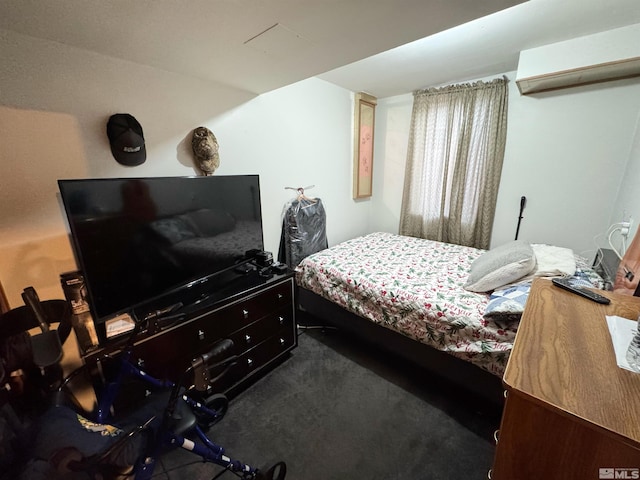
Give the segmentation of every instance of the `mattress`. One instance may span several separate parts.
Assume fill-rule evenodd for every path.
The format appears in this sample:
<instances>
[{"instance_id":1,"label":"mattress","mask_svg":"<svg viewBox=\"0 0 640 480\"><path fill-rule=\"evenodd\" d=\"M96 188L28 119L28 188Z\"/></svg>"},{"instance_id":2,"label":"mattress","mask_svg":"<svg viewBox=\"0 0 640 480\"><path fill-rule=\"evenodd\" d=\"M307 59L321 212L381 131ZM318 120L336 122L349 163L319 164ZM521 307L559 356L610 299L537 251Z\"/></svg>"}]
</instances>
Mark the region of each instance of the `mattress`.
<instances>
[{"instance_id":1,"label":"mattress","mask_svg":"<svg viewBox=\"0 0 640 480\"><path fill-rule=\"evenodd\" d=\"M471 363L497 376L502 376L515 338L520 316L508 311L506 315L485 315L490 299L490 294L470 292L464 289L472 262L486 251L479 249L381 232L377 232L347 241L307 257L296 267L296 281L298 285L340 306L350 312L403 335Z\"/></svg>"}]
</instances>

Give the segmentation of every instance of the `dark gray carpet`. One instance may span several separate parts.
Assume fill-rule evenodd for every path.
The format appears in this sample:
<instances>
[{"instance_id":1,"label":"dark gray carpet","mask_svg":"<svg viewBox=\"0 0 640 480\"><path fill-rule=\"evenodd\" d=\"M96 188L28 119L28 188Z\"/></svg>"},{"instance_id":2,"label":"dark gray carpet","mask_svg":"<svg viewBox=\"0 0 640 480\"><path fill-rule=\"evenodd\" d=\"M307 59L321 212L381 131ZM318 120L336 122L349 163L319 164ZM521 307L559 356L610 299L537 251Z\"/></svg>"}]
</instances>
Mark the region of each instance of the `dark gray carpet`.
<instances>
[{"instance_id":1,"label":"dark gray carpet","mask_svg":"<svg viewBox=\"0 0 640 480\"><path fill-rule=\"evenodd\" d=\"M319 480L484 479L491 464L494 452L493 431L498 428L500 413L497 409L404 362L368 347L335 331L308 330L299 336L299 345L285 362L231 401L228 413L223 420L209 431L211 438L225 446L228 455L259 467L269 466L279 460L286 460L289 480ZM175 479L193 478L208 479L221 470L210 464L187 464L195 458L179 449L163 457L158 478ZM230 472L221 478L235 478Z\"/></svg>"}]
</instances>

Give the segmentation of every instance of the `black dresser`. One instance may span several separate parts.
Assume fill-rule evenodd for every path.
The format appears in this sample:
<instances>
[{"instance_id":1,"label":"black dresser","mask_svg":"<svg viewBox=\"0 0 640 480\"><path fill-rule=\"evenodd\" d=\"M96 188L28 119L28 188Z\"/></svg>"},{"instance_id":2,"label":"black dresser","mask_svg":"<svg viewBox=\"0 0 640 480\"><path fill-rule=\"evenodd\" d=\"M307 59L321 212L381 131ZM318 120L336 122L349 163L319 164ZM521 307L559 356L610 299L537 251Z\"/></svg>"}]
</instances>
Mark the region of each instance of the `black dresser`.
<instances>
[{"instance_id":1,"label":"black dresser","mask_svg":"<svg viewBox=\"0 0 640 480\"><path fill-rule=\"evenodd\" d=\"M211 297L184 308L184 317L176 324L162 327L152 324L136 336L132 358L154 377L176 381L194 357L208 351L214 344L222 339L232 339L234 347L232 353L238 357L237 361L221 380L216 383L216 390L232 397L286 357L291 350L297 346L295 310L295 284L292 272L267 278L261 277L255 272L234 276ZM122 339L107 342L99 348L84 355L83 360L92 373L94 385L101 382L107 369L113 368L114 358L122 346Z\"/></svg>"}]
</instances>

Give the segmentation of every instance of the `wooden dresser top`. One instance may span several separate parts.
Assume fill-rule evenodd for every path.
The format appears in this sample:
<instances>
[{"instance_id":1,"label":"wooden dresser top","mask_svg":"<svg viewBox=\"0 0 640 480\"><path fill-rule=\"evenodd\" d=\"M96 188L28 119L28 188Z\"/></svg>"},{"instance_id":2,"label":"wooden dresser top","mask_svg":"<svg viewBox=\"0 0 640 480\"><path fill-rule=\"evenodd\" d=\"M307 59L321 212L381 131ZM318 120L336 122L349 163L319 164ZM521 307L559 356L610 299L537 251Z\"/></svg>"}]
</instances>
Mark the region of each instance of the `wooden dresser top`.
<instances>
[{"instance_id":1,"label":"wooden dresser top","mask_svg":"<svg viewBox=\"0 0 640 480\"><path fill-rule=\"evenodd\" d=\"M614 315L635 320L640 312L640 298L598 291L611 299L610 305L601 305L556 287L547 279L536 279L533 284L504 376L504 383L510 393L521 394L540 404L602 428L612 434L623 436L630 444L640 445L640 374L618 368L605 316Z\"/></svg>"}]
</instances>

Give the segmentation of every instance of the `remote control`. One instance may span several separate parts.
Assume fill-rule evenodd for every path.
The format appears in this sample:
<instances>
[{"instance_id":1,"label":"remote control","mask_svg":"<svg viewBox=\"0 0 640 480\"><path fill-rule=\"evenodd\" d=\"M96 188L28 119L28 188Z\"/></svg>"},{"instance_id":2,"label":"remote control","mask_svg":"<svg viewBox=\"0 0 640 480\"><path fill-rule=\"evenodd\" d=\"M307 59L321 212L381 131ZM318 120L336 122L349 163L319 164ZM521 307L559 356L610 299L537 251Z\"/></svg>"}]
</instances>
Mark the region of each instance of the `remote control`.
<instances>
[{"instance_id":1,"label":"remote control","mask_svg":"<svg viewBox=\"0 0 640 480\"><path fill-rule=\"evenodd\" d=\"M565 278L553 278L552 281L554 285L598 303L603 304L610 304L610 299L604 296L598 294L584 287L576 286L572 285L569 279Z\"/></svg>"}]
</instances>

